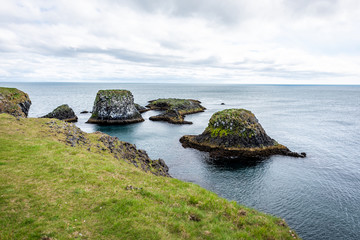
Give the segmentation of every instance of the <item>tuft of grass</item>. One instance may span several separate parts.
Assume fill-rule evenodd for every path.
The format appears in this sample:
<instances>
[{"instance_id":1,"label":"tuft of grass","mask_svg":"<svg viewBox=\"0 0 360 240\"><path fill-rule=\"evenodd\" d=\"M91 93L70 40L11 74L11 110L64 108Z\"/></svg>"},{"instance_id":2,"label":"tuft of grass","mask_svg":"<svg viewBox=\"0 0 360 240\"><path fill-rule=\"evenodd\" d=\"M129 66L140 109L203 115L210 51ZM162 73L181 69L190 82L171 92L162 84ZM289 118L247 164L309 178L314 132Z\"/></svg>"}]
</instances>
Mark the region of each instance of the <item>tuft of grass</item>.
<instances>
[{"instance_id":1,"label":"tuft of grass","mask_svg":"<svg viewBox=\"0 0 360 240\"><path fill-rule=\"evenodd\" d=\"M294 239L291 235L296 233L292 232L283 220L228 201L194 184L146 173L131 165L114 157L110 154L94 151L89 151L80 145L73 147L66 145L63 140L64 136L49 133L48 119L17 119L7 114L0 114L0 176L0 239L148 239ZM98 139L92 134L85 135L94 145Z\"/></svg>"}]
</instances>

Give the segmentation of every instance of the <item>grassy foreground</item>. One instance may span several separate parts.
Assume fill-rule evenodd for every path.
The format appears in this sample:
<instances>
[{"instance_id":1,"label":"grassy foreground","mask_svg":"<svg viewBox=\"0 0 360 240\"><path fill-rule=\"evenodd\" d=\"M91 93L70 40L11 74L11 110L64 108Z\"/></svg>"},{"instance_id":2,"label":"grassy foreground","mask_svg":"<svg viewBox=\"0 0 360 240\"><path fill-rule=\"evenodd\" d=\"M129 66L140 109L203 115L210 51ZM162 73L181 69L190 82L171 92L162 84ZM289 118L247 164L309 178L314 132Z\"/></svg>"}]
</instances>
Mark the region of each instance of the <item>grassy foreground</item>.
<instances>
[{"instance_id":1,"label":"grassy foreground","mask_svg":"<svg viewBox=\"0 0 360 240\"><path fill-rule=\"evenodd\" d=\"M72 147L63 143L61 133L49 135L49 126L45 124L49 119L17 119L7 114L0 114L0 239L126 239L292 239L299 237L288 228L284 221L228 201L196 185L167 177L160 177L143 171L105 152L90 151L79 145ZM94 134L86 134L87 138L96 144Z\"/></svg>"}]
</instances>

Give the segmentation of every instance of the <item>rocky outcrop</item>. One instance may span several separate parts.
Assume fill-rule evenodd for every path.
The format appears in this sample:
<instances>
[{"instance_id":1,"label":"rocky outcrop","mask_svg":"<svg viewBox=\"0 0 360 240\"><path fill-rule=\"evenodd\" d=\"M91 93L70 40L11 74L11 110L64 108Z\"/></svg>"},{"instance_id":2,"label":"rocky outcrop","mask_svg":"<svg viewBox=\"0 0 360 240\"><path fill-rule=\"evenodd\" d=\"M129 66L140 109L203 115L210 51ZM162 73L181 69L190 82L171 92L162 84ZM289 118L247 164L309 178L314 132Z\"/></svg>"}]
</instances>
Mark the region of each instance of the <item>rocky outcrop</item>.
<instances>
[{"instance_id":1,"label":"rocky outcrop","mask_svg":"<svg viewBox=\"0 0 360 240\"><path fill-rule=\"evenodd\" d=\"M162 159L155 160L151 160L147 154L146 151L136 148L136 146L127 142L120 141L117 137L110 136L101 132L97 132L90 134L84 132L73 124L65 123L60 123L57 121L52 120L45 123L49 129L50 134L54 134L57 138L62 139L68 145L74 147L80 147L92 152L96 152L106 154L110 154L117 159L132 164L146 172L149 172L155 175L170 177L168 167Z\"/></svg>"},{"instance_id":2,"label":"rocky outcrop","mask_svg":"<svg viewBox=\"0 0 360 240\"><path fill-rule=\"evenodd\" d=\"M203 112L206 108L200 105L201 102L197 100L187 99L181 99L169 98L167 99L160 99L149 101L149 103L146 107L152 110L165 110L165 112L159 115L150 117L149 119L155 121L166 121L170 123L177 124L192 124L192 122L186 121L184 120L184 116L190 114L201 112Z\"/></svg>"},{"instance_id":3,"label":"rocky outcrop","mask_svg":"<svg viewBox=\"0 0 360 240\"><path fill-rule=\"evenodd\" d=\"M42 118L54 118L68 122L77 122L78 118L75 114L72 108L70 108L67 104L63 104L54 109L54 110L46 115L41 117Z\"/></svg>"},{"instance_id":4,"label":"rocky outcrop","mask_svg":"<svg viewBox=\"0 0 360 240\"><path fill-rule=\"evenodd\" d=\"M137 110L141 113L143 113L148 111L151 109L142 106L138 104L135 103L135 106Z\"/></svg>"},{"instance_id":5,"label":"rocky outcrop","mask_svg":"<svg viewBox=\"0 0 360 240\"><path fill-rule=\"evenodd\" d=\"M135 123L144 121L140 113L136 108L134 104L133 96L130 91L124 90L100 90L97 94L94 104L92 114L90 118L86 123L109 124L122 124Z\"/></svg>"},{"instance_id":6,"label":"rocky outcrop","mask_svg":"<svg viewBox=\"0 0 360 240\"><path fill-rule=\"evenodd\" d=\"M272 155L283 155L297 157L306 157L305 153L297 154L299 153L292 152L286 147L278 143L273 139L268 136L253 113L244 109L227 109L216 113L212 116L207 127L201 135L187 135L182 137L180 141L184 147L191 147L203 151L209 152L212 157L220 157L225 158L229 157L252 158L266 157Z\"/></svg>"},{"instance_id":7,"label":"rocky outcrop","mask_svg":"<svg viewBox=\"0 0 360 240\"><path fill-rule=\"evenodd\" d=\"M0 87L0 113L7 113L12 115L16 117L27 117L31 103L28 94L25 93L15 88L8 88Z\"/></svg>"}]
</instances>

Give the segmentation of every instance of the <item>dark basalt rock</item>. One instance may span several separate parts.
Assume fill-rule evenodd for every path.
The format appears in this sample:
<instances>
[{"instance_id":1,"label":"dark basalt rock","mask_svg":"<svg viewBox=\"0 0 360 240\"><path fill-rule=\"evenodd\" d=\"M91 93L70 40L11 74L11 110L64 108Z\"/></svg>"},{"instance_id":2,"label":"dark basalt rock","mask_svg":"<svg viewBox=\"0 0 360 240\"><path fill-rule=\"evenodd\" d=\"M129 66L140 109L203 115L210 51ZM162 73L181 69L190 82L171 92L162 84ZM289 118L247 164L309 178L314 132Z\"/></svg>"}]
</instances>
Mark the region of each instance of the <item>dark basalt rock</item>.
<instances>
[{"instance_id":1,"label":"dark basalt rock","mask_svg":"<svg viewBox=\"0 0 360 240\"><path fill-rule=\"evenodd\" d=\"M7 113L12 115L16 117L27 117L31 103L28 94L25 93L15 88L8 88L0 87L0 113Z\"/></svg>"},{"instance_id":2,"label":"dark basalt rock","mask_svg":"<svg viewBox=\"0 0 360 240\"><path fill-rule=\"evenodd\" d=\"M41 117L42 118L54 118L68 122L77 122L78 118L75 114L72 108L71 108L66 104L64 104L59 106L51 112L46 115Z\"/></svg>"},{"instance_id":3,"label":"dark basalt rock","mask_svg":"<svg viewBox=\"0 0 360 240\"><path fill-rule=\"evenodd\" d=\"M150 117L149 119L155 121L166 121L175 124L192 124L192 122L186 121L184 121L184 116L179 113L178 110L174 109L169 109L171 110L168 110L164 113L159 115Z\"/></svg>"},{"instance_id":4,"label":"dark basalt rock","mask_svg":"<svg viewBox=\"0 0 360 240\"><path fill-rule=\"evenodd\" d=\"M106 124L104 125L113 124L122 124L135 123L144 121L140 113L136 108L134 102L133 96L130 91L124 90L100 90L97 94L94 104L92 115L87 122L88 123Z\"/></svg>"},{"instance_id":5,"label":"dark basalt rock","mask_svg":"<svg viewBox=\"0 0 360 240\"><path fill-rule=\"evenodd\" d=\"M159 115L150 117L149 119L155 121L165 121L176 124L192 124L192 122L186 121L184 120L184 116L188 114L198 113L199 112L203 112L206 108L200 105L201 102L197 100L187 99L181 99L170 98L166 99L160 99L149 101L149 103L146 107L150 108L152 110L165 110L165 112Z\"/></svg>"},{"instance_id":6,"label":"dark basalt rock","mask_svg":"<svg viewBox=\"0 0 360 240\"><path fill-rule=\"evenodd\" d=\"M141 113L143 113L148 111L151 109L142 106L138 104L135 103L135 106L137 110Z\"/></svg>"},{"instance_id":7,"label":"dark basalt rock","mask_svg":"<svg viewBox=\"0 0 360 240\"><path fill-rule=\"evenodd\" d=\"M230 158L232 157L255 158L266 157L272 155L283 155L297 157L306 157L305 153L298 153L292 152L286 147L278 143L273 139L268 136L258 121L254 114L247 110L243 109L228 109L215 113L210 120L208 126L202 134L198 135L187 135L182 137L180 141L184 147L191 147L203 151L209 152L212 157Z\"/></svg>"},{"instance_id":8,"label":"dark basalt rock","mask_svg":"<svg viewBox=\"0 0 360 240\"><path fill-rule=\"evenodd\" d=\"M83 111L81 111L80 114L86 114L90 112L85 110Z\"/></svg>"}]
</instances>

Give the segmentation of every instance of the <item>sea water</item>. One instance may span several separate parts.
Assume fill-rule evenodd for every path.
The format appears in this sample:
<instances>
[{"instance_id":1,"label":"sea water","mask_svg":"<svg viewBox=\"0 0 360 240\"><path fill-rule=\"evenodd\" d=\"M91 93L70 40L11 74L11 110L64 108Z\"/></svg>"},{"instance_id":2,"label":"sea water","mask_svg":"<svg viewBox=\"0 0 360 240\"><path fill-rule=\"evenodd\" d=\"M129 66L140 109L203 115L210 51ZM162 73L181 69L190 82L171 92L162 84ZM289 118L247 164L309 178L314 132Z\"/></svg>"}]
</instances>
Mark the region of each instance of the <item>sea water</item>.
<instances>
[{"instance_id":1,"label":"sea water","mask_svg":"<svg viewBox=\"0 0 360 240\"><path fill-rule=\"evenodd\" d=\"M48 113L58 106L65 103L71 106L79 118L77 125L86 132L101 131L129 142L136 144L138 148L145 149L152 159L163 158L170 169L170 174L174 177L185 181L192 182L212 191L225 198L270 214L283 218L304 239L360 239L360 86L292 86L270 85L205 85L159 84L91 83L0 83L0 86L16 87L28 93L33 104L30 109L29 117L39 117ZM189 134L200 134L205 128L212 113L228 108L244 108L252 111L256 116L268 135L293 151L306 152L308 156L303 159L281 156L273 156L263 160L254 162L232 162L212 161L207 154L193 149L184 149L178 141L181 136ZM99 89L126 89L132 92L137 104L146 105L147 101L159 98L188 98L200 100L207 109L205 112L186 116L186 121L192 121L193 125L175 125L164 122L152 122L148 118L160 112L150 111L143 114L145 122L123 126L100 126L85 123L91 114L79 114L84 110L91 111L96 94Z\"/></svg>"}]
</instances>

